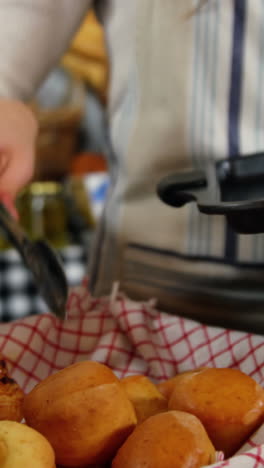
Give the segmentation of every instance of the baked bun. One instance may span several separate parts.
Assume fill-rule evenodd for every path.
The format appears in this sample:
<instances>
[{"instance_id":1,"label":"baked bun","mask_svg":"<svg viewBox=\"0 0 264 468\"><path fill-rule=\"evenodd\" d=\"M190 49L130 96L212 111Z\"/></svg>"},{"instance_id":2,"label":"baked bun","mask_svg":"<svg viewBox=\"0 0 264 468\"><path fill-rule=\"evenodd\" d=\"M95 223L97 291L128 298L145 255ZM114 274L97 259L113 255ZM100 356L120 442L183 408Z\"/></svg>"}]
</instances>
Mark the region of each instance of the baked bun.
<instances>
[{"instance_id":1,"label":"baked bun","mask_svg":"<svg viewBox=\"0 0 264 468\"><path fill-rule=\"evenodd\" d=\"M176 411L161 413L151 417L138 426L118 451L112 463L112 468L199 468L210 464L215 461L215 450L201 422L194 416L190 414Z\"/></svg>"},{"instance_id":2,"label":"baked bun","mask_svg":"<svg viewBox=\"0 0 264 468\"><path fill-rule=\"evenodd\" d=\"M133 405L136 413L138 423L140 423L149 417L161 412L167 411L168 407L168 403L166 399L160 393L155 385L146 377L142 375L136 375L124 378L120 381L129 399Z\"/></svg>"},{"instance_id":3,"label":"baked bun","mask_svg":"<svg viewBox=\"0 0 264 468\"><path fill-rule=\"evenodd\" d=\"M12 421L0 421L0 468L55 468L55 457L53 449L47 440L38 432L24 424Z\"/></svg>"},{"instance_id":4,"label":"baked bun","mask_svg":"<svg viewBox=\"0 0 264 468\"><path fill-rule=\"evenodd\" d=\"M168 400L169 400L172 393L174 389L178 379L179 375L181 375L191 373L200 372L200 370L207 369L204 367L202 368L198 368L194 370L188 371L183 372L171 378L161 382L162 383L157 384L157 387L160 393Z\"/></svg>"},{"instance_id":5,"label":"baked bun","mask_svg":"<svg viewBox=\"0 0 264 468\"><path fill-rule=\"evenodd\" d=\"M24 393L15 380L9 377L7 367L5 361L0 354L0 420L8 420L20 422L23 418L22 406L24 397Z\"/></svg>"},{"instance_id":6,"label":"baked bun","mask_svg":"<svg viewBox=\"0 0 264 468\"><path fill-rule=\"evenodd\" d=\"M187 411L197 416L203 424L216 449L224 452L226 457L233 455L240 447L243 443L258 427L263 422L264 408L264 392L261 386L256 383L253 379L240 371L232 369L213 368L211 369L205 369L198 372L182 374L175 378L175 387L173 392L169 401L169 409L174 410Z\"/></svg>"},{"instance_id":7,"label":"baked bun","mask_svg":"<svg viewBox=\"0 0 264 468\"><path fill-rule=\"evenodd\" d=\"M56 462L66 467L82 467L104 462L109 460L135 427L137 421L133 406L128 399L119 381L112 371L104 365L95 362L88 361L77 363L66 368L49 377L36 386L24 399L24 415L27 423L47 437L55 451Z\"/></svg>"}]
</instances>

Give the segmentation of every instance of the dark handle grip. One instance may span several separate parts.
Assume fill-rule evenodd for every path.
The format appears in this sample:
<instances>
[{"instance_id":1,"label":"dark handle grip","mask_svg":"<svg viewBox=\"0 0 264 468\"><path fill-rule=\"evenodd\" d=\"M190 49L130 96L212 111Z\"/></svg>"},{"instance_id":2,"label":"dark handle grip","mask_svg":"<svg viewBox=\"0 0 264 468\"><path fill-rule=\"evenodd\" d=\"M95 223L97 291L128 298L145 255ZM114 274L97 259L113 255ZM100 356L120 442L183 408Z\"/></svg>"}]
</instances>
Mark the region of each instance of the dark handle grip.
<instances>
[{"instance_id":1,"label":"dark handle grip","mask_svg":"<svg viewBox=\"0 0 264 468\"><path fill-rule=\"evenodd\" d=\"M175 207L180 207L187 203L196 199L195 195L191 191L204 188L207 186L206 176L204 171L196 170L189 170L189 171L178 173L180 174L173 174L166 177L158 184L157 191L159 197L162 201L168 205Z\"/></svg>"}]
</instances>

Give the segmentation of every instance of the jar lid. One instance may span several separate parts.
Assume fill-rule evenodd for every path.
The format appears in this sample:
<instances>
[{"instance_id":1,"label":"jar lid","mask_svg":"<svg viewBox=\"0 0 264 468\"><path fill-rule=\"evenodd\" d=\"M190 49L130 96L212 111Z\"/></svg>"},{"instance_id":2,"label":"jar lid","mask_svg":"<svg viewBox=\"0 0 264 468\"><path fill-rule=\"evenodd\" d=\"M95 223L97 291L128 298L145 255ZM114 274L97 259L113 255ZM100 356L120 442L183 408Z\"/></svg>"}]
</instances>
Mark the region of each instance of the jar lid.
<instances>
[{"instance_id":1,"label":"jar lid","mask_svg":"<svg viewBox=\"0 0 264 468\"><path fill-rule=\"evenodd\" d=\"M62 186L60 183L48 181L46 182L34 182L24 189L21 195L25 195L27 194L35 196L44 195L56 195L62 192Z\"/></svg>"}]
</instances>

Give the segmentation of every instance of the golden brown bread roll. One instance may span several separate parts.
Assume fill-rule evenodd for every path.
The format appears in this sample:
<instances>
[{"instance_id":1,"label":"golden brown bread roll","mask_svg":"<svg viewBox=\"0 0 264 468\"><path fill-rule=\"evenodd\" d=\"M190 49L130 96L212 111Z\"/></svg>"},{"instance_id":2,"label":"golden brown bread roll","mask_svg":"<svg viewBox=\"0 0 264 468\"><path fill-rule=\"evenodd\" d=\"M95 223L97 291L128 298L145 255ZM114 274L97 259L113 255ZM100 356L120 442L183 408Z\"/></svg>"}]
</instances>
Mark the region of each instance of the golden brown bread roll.
<instances>
[{"instance_id":1,"label":"golden brown bread roll","mask_svg":"<svg viewBox=\"0 0 264 468\"><path fill-rule=\"evenodd\" d=\"M203 466L211 464L215 461L215 450L201 422L194 416L190 414L176 411L172 411L155 415L146 420L135 429L118 451L112 463L112 468L199 468Z\"/></svg>"},{"instance_id":2,"label":"golden brown bread roll","mask_svg":"<svg viewBox=\"0 0 264 468\"><path fill-rule=\"evenodd\" d=\"M22 406L24 397L24 393L15 381L15 380L9 377L6 362L0 354L0 420L10 420L20 422L23 418Z\"/></svg>"},{"instance_id":3,"label":"golden brown bread roll","mask_svg":"<svg viewBox=\"0 0 264 468\"><path fill-rule=\"evenodd\" d=\"M55 468L55 457L53 449L47 440L38 432L24 424L12 421L0 421L0 468Z\"/></svg>"},{"instance_id":4,"label":"golden brown bread roll","mask_svg":"<svg viewBox=\"0 0 264 468\"><path fill-rule=\"evenodd\" d=\"M109 460L131 432L137 423L133 406L128 399L119 381L112 371L104 365L95 362L87 361L75 364L64 369L49 377L36 386L24 399L24 415L27 423L45 436L50 442L55 452L57 463L67 467L82 467L104 462Z\"/></svg>"},{"instance_id":5,"label":"golden brown bread roll","mask_svg":"<svg viewBox=\"0 0 264 468\"><path fill-rule=\"evenodd\" d=\"M177 383L178 376L181 375L189 373L199 372L201 370L206 368L197 368L197 369L189 371L186 371L179 374L156 385L160 393L161 393L168 401L173 391L175 386Z\"/></svg>"},{"instance_id":6,"label":"golden brown bread roll","mask_svg":"<svg viewBox=\"0 0 264 468\"><path fill-rule=\"evenodd\" d=\"M203 369L200 372L188 373L180 375L174 380L175 385L174 390L169 401L169 409L174 410L187 411L197 416L201 421L206 429L209 436L216 449L224 452L226 457L232 456L243 443L258 427L263 422L264 408L264 392L261 386L259 385L250 377L238 370L230 369Z\"/></svg>"},{"instance_id":7,"label":"golden brown bread roll","mask_svg":"<svg viewBox=\"0 0 264 468\"><path fill-rule=\"evenodd\" d=\"M167 411L168 407L168 402L161 394L153 383L146 377L142 375L137 375L124 378L120 381L129 399L133 405L136 413L138 423L140 423L149 417L161 412Z\"/></svg>"}]
</instances>

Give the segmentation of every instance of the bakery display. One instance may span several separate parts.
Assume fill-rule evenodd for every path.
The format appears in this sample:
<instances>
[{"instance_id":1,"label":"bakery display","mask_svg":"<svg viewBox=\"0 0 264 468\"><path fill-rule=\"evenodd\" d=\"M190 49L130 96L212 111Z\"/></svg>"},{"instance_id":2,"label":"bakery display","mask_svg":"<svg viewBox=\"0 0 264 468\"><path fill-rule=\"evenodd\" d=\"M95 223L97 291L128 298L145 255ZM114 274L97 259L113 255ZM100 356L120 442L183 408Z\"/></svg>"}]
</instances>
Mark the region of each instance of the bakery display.
<instances>
[{"instance_id":1,"label":"bakery display","mask_svg":"<svg viewBox=\"0 0 264 468\"><path fill-rule=\"evenodd\" d=\"M209 465L215 461L215 450L201 422L194 416L190 414L176 411L170 411L152 416L137 427L119 450L112 464L112 468L183 468L199 468L203 466Z\"/></svg>"},{"instance_id":2,"label":"bakery display","mask_svg":"<svg viewBox=\"0 0 264 468\"><path fill-rule=\"evenodd\" d=\"M119 381L112 371L104 365L90 361L85 361L70 366L49 377L36 386L24 399L24 416L27 424L43 434L50 442L55 452L57 463L67 467L78 467L89 466L108 461L114 454L134 428L137 421L133 407L126 395L124 390Z\"/></svg>"},{"instance_id":3,"label":"bakery display","mask_svg":"<svg viewBox=\"0 0 264 468\"><path fill-rule=\"evenodd\" d=\"M264 419L264 389L259 385L250 377L238 370L225 368L202 369L198 372L191 372L180 375L174 379L174 388L169 401L169 409L189 412L198 417L205 427L210 438L216 449L224 452L226 457L233 455L253 432L260 426Z\"/></svg>"},{"instance_id":4,"label":"bakery display","mask_svg":"<svg viewBox=\"0 0 264 468\"><path fill-rule=\"evenodd\" d=\"M161 412L167 411L168 407L168 403L166 399L159 391L155 385L146 377L142 375L136 375L124 378L120 381L125 391L135 410L137 418L138 423L141 423L149 417Z\"/></svg>"},{"instance_id":5,"label":"bakery display","mask_svg":"<svg viewBox=\"0 0 264 468\"><path fill-rule=\"evenodd\" d=\"M45 437L33 429L24 424L13 421L0 421L0 468L55 468L55 457L53 449Z\"/></svg>"}]
</instances>

